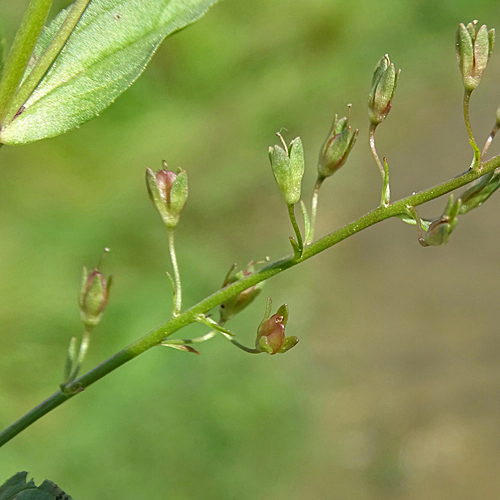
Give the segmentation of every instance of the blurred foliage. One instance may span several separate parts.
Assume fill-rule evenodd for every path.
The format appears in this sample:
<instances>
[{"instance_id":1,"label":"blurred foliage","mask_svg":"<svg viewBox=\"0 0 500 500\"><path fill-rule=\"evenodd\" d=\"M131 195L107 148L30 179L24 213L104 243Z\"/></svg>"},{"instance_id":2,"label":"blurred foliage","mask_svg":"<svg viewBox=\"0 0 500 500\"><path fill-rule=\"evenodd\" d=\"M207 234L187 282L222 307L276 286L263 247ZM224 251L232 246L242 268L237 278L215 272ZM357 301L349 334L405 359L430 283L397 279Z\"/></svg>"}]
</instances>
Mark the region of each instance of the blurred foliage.
<instances>
[{"instance_id":1,"label":"blurred foliage","mask_svg":"<svg viewBox=\"0 0 500 500\"><path fill-rule=\"evenodd\" d=\"M224 0L195 25L169 39L158 52L144 76L101 117L64 136L20 148L1 148L0 219L0 426L6 425L58 388L69 338L80 330L76 296L82 265L94 266L104 246L112 248L104 270L116 276L108 309L94 336L85 366L93 366L165 320L170 312L166 237L146 194L144 168L161 168L161 159L189 171L190 195L176 234L187 307L219 287L232 263L289 254L287 212L268 166L267 150L281 129L287 140L301 134L306 154L305 195L313 188L317 155L334 116L352 103L351 125L361 132L347 164L325 184L319 204L318 237L357 217L378 204L380 176L368 151L366 104L373 68L386 51L402 72L391 113L378 132L378 152L389 159L394 200L463 172L472 158L461 113L462 86L453 48L456 25L476 19L498 29L500 14L494 0L463 1L395 0L346 2L284 0L243 2ZM227 326L251 345L268 297L291 306L287 334L299 336L301 343L283 357L249 356L219 338L201 346L199 357L167 349L153 350L104 379L27 430L0 451L0 466L3 481L21 469L54 480L75 499L225 499L252 500L347 499L352 500L498 498L500 346L496 309L499 235L498 202L495 196L483 207L461 218L447 247L422 249L413 228L393 219L366 231L268 283L255 304ZM500 57L495 51L482 83L472 99L472 123L481 144L489 133L499 101ZM10 41L28 0L1 3L0 27ZM444 198L419 211L424 218L442 213ZM183 331L182 336L205 332L199 325Z\"/></svg>"}]
</instances>

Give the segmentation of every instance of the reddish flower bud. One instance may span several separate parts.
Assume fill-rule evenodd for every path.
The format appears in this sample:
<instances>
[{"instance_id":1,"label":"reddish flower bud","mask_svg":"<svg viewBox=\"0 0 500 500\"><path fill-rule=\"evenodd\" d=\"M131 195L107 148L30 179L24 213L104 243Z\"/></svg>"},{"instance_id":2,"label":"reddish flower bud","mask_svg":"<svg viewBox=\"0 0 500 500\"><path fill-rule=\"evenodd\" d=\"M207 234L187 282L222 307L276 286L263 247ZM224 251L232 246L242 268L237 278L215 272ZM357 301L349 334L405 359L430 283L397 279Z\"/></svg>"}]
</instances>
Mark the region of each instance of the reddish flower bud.
<instances>
[{"instance_id":1,"label":"reddish flower bud","mask_svg":"<svg viewBox=\"0 0 500 500\"><path fill-rule=\"evenodd\" d=\"M271 303L270 299L268 299L265 318L260 325L258 329L256 343L256 349L261 352L265 352L272 355L279 353L283 353L295 346L298 342L298 338L293 336L289 337L285 337L285 328L288 318L288 306L285 304L280 307L277 312L269 318Z\"/></svg>"},{"instance_id":2,"label":"reddish flower bud","mask_svg":"<svg viewBox=\"0 0 500 500\"><path fill-rule=\"evenodd\" d=\"M150 198L158 211L165 225L170 229L174 229L178 222L180 214L186 202L188 194L187 177L187 173L179 168L177 173L164 169L155 173L149 168L146 169L146 182ZM167 166L164 161L164 166Z\"/></svg>"}]
</instances>

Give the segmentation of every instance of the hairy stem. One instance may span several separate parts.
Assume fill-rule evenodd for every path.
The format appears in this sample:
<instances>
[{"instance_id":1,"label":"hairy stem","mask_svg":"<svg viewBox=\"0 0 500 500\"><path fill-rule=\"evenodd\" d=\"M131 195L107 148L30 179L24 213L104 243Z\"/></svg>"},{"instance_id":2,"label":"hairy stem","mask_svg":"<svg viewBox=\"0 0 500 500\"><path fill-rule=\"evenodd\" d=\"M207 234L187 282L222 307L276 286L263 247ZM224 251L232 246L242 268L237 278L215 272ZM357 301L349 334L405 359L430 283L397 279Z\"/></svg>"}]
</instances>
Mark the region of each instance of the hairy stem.
<instances>
[{"instance_id":1,"label":"hairy stem","mask_svg":"<svg viewBox=\"0 0 500 500\"><path fill-rule=\"evenodd\" d=\"M415 207L442 196L470 183L500 166L500 155L486 162L481 170L472 170L460 176L395 202L387 207L379 206L353 222L318 240L305 248L302 256L298 259L286 256L245 277L240 280L217 291L182 313L147 334L66 386L65 391L59 390L0 433L0 447L6 443L37 420L94 383L129 361L155 346L159 345L161 341L187 325L193 323L199 315L208 313L211 309L237 294L249 288L305 261L351 236L375 224L408 211L408 207Z\"/></svg>"}]
</instances>

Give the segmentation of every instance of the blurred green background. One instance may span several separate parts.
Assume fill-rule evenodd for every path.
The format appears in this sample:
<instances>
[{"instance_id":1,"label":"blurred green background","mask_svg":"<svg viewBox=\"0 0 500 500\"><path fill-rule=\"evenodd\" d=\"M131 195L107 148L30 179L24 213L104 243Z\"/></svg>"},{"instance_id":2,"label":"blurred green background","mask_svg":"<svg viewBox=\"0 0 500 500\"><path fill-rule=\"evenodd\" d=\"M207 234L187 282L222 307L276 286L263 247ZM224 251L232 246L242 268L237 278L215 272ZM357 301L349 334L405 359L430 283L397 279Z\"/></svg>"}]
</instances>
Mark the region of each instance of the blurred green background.
<instances>
[{"instance_id":1,"label":"blurred green background","mask_svg":"<svg viewBox=\"0 0 500 500\"><path fill-rule=\"evenodd\" d=\"M335 113L343 113L352 102L351 123L362 130L348 164L323 186L317 234L326 234L373 208L379 201L380 177L367 148L366 100L373 68L386 51L402 73L391 114L378 133L378 152L389 159L394 200L464 172L471 158L461 111L462 88L454 52L455 25L475 19L500 28L498 1L396 0L346 2L338 0L224 0L196 24L166 41L138 82L98 119L64 136L23 147L4 147L0 152L0 427L6 426L58 388L69 337L81 331L76 299L82 265L94 266L105 246L112 248L104 268L115 276L110 305L94 336L86 364L88 369L164 321L170 313L170 292L164 273L168 268L165 234L144 190L144 168L161 168L161 160L188 170L191 193L176 236L187 307L219 288L230 264L289 254L290 223L268 165L267 148L276 142L275 132L283 128L288 141L300 133L306 149L305 198L309 200L318 152ZM201 356L155 348L107 377L27 430L0 450L1 480L25 469L38 481L50 477L77 500L154 499L321 500L500 499L500 344L498 318L499 196L461 219L447 247L422 249L412 228L394 219L373 227L271 281L255 304L228 325L251 345L269 295L277 306L287 301L291 311L287 334L300 336L301 344L284 356L249 356L219 338L201 346ZM481 86L472 97L472 123L481 145L489 132L500 97L500 56L494 53ZM10 41L27 2L1 2L0 27ZM420 209L423 216L438 216L446 199ZM181 336L205 332L193 326Z\"/></svg>"}]
</instances>

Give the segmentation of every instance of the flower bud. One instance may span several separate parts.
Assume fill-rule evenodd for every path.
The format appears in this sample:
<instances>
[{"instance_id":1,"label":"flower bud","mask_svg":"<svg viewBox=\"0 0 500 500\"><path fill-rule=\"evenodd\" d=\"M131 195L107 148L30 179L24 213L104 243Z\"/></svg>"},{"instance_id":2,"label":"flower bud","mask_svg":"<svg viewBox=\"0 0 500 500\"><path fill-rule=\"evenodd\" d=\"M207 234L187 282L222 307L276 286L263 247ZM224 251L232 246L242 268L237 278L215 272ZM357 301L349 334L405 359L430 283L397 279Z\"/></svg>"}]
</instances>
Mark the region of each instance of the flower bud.
<instances>
[{"instance_id":1,"label":"flower bud","mask_svg":"<svg viewBox=\"0 0 500 500\"><path fill-rule=\"evenodd\" d=\"M357 128L352 134L351 128L348 124L348 117L339 118L335 115L334 121L330 132L320 152L317 169L319 176L325 178L334 174L345 162L357 138L358 132Z\"/></svg>"},{"instance_id":2,"label":"flower bud","mask_svg":"<svg viewBox=\"0 0 500 500\"><path fill-rule=\"evenodd\" d=\"M256 343L256 349L261 352L265 352L272 355L279 353L283 353L295 346L298 342L298 338L294 336L290 337L285 337L285 328L288 318L288 306L285 304L280 307L277 312L269 318L270 308L270 298L266 312L266 316L258 328Z\"/></svg>"},{"instance_id":3,"label":"flower bud","mask_svg":"<svg viewBox=\"0 0 500 500\"><path fill-rule=\"evenodd\" d=\"M149 168L146 169L146 180L149 196L159 213L165 225L170 229L174 229L178 222L180 214L186 202L188 194L187 177L186 172L179 168L177 173L164 169L155 173ZM165 168L167 166L166 162L162 162Z\"/></svg>"},{"instance_id":4,"label":"flower bud","mask_svg":"<svg viewBox=\"0 0 500 500\"><path fill-rule=\"evenodd\" d=\"M453 199L453 195L450 195L450 198L442 216L436 220L432 221L424 238L424 242L420 243L424 246L439 246L448 243L450 236L456 225L458 220L457 217L460 211L461 201L460 197L454 204Z\"/></svg>"},{"instance_id":5,"label":"flower bud","mask_svg":"<svg viewBox=\"0 0 500 500\"><path fill-rule=\"evenodd\" d=\"M386 54L379 62L374 72L372 80L371 89L368 100L369 116L372 125L378 125L385 119L391 108L393 96L395 91L401 70L396 71L394 64L390 63L389 56Z\"/></svg>"},{"instance_id":6,"label":"flower bud","mask_svg":"<svg viewBox=\"0 0 500 500\"><path fill-rule=\"evenodd\" d=\"M478 31L477 26L477 20L465 26L463 23L459 24L456 35L456 53L459 66L463 79L463 84L466 90L470 92L474 90L479 84L488 62L494 45L495 33L494 28L488 31L486 25L482 25Z\"/></svg>"},{"instance_id":7,"label":"flower bud","mask_svg":"<svg viewBox=\"0 0 500 500\"><path fill-rule=\"evenodd\" d=\"M460 196L461 204L459 214L464 214L475 208L479 207L481 205L500 187L500 174L491 172L483 176Z\"/></svg>"},{"instance_id":8,"label":"flower bud","mask_svg":"<svg viewBox=\"0 0 500 500\"><path fill-rule=\"evenodd\" d=\"M274 177L281 190L287 205L293 205L299 201L301 193L301 183L304 172L304 153L302 143L300 137L295 138L288 147L279 133L278 134L283 144L283 148L278 145L269 148L269 156Z\"/></svg>"},{"instance_id":9,"label":"flower bud","mask_svg":"<svg viewBox=\"0 0 500 500\"><path fill-rule=\"evenodd\" d=\"M261 291L264 285L264 282L257 283L259 284L254 285L234 296L228 299L220 305L220 320L219 324L224 324L240 312L254 301ZM253 273L254 271L253 262L250 262L245 269L237 272L236 269L236 264L233 265L228 274L223 284L223 288Z\"/></svg>"},{"instance_id":10,"label":"flower bud","mask_svg":"<svg viewBox=\"0 0 500 500\"><path fill-rule=\"evenodd\" d=\"M79 298L79 304L82 322L88 327L92 327L98 324L107 305L112 278L110 276L107 281L96 267L89 275L87 268L83 268L83 272L81 288Z\"/></svg>"}]
</instances>

